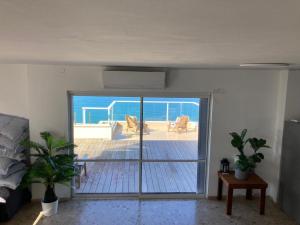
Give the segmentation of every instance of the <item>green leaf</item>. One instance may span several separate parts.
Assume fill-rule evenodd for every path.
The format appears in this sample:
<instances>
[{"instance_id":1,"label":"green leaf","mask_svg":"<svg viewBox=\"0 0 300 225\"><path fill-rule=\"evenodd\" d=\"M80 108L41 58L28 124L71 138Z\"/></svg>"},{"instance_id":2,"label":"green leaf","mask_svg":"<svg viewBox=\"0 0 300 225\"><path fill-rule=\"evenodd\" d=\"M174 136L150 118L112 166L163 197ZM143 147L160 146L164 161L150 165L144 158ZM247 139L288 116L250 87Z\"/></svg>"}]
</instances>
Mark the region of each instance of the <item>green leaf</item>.
<instances>
[{"instance_id":1,"label":"green leaf","mask_svg":"<svg viewBox=\"0 0 300 225\"><path fill-rule=\"evenodd\" d=\"M27 140L22 143L23 144L37 150L37 154L30 154L37 158L30 167L28 171L24 177L24 184L37 183L42 183L46 185L50 185L54 186L55 183L67 183L71 181L73 177L77 174L75 168L74 163L74 159L75 155L71 154L62 153L61 150L66 149L74 148L76 146L74 144L62 139L58 139L53 136L48 132L41 132L41 138L44 140L46 145L44 146L38 143Z\"/></svg>"},{"instance_id":2,"label":"green leaf","mask_svg":"<svg viewBox=\"0 0 300 225\"><path fill-rule=\"evenodd\" d=\"M72 148L78 147L74 144L70 143L66 143L63 145L55 148L56 151L67 150L74 149Z\"/></svg>"},{"instance_id":3,"label":"green leaf","mask_svg":"<svg viewBox=\"0 0 300 225\"><path fill-rule=\"evenodd\" d=\"M50 134L50 132L41 132L40 135L42 139L46 142L47 142L49 137L53 135Z\"/></svg>"},{"instance_id":4,"label":"green leaf","mask_svg":"<svg viewBox=\"0 0 300 225\"><path fill-rule=\"evenodd\" d=\"M236 132L233 132L229 134L234 138L239 138L239 136Z\"/></svg>"},{"instance_id":5,"label":"green leaf","mask_svg":"<svg viewBox=\"0 0 300 225\"><path fill-rule=\"evenodd\" d=\"M23 147L33 149L39 153L40 154L49 154L49 150L42 145L38 143L34 142L27 140L29 141L26 141L22 143Z\"/></svg>"},{"instance_id":6,"label":"green leaf","mask_svg":"<svg viewBox=\"0 0 300 225\"><path fill-rule=\"evenodd\" d=\"M237 148L240 153L240 154L244 154L244 148L248 141L248 139L245 140L246 135L247 133L247 129L243 129L241 133L242 134L239 134L235 132L231 132L230 134L232 137L231 143L233 147Z\"/></svg>"},{"instance_id":7,"label":"green leaf","mask_svg":"<svg viewBox=\"0 0 300 225\"><path fill-rule=\"evenodd\" d=\"M242 141L244 139L247 133L247 129L245 129L241 132L241 136L240 134Z\"/></svg>"},{"instance_id":8,"label":"green leaf","mask_svg":"<svg viewBox=\"0 0 300 225\"><path fill-rule=\"evenodd\" d=\"M256 152L260 149L263 148L270 148L270 146L266 145L266 140L264 139L250 138L249 141L251 146L255 153Z\"/></svg>"}]
</instances>

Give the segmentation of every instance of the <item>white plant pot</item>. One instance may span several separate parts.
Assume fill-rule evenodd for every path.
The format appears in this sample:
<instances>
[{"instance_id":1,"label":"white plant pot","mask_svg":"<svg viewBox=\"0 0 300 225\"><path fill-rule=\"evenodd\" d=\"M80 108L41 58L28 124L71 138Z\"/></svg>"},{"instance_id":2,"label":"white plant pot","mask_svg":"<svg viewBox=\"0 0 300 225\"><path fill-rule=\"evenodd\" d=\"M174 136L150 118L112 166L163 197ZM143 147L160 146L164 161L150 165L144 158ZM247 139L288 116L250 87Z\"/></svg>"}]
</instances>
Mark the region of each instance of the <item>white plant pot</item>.
<instances>
[{"instance_id":1,"label":"white plant pot","mask_svg":"<svg viewBox=\"0 0 300 225\"><path fill-rule=\"evenodd\" d=\"M235 171L235 178L239 180L247 180L249 176L249 171L241 171L240 169L236 168Z\"/></svg>"},{"instance_id":2,"label":"white plant pot","mask_svg":"<svg viewBox=\"0 0 300 225\"><path fill-rule=\"evenodd\" d=\"M57 214L58 208L58 200L55 201L50 203L44 203L42 200L41 204L42 204L43 215L47 216L51 216Z\"/></svg>"}]
</instances>

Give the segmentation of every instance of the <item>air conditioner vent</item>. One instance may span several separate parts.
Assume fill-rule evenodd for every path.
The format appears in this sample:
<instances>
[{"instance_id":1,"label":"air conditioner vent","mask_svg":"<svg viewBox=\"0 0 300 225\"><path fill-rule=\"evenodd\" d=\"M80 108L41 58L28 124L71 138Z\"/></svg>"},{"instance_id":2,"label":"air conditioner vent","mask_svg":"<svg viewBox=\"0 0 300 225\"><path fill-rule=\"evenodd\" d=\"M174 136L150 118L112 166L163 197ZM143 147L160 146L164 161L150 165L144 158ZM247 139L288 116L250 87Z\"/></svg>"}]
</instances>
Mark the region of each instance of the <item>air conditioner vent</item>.
<instances>
[{"instance_id":1,"label":"air conditioner vent","mask_svg":"<svg viewBox=\"0 0 300 225\"><path fill-rule=\"evenodd\" d=\"M104 88L130 89L161 89L165 88L166 73L164 72L151 72L131 71L104 71L103 74L103 80Z\"/></svg>"}]
</instances>

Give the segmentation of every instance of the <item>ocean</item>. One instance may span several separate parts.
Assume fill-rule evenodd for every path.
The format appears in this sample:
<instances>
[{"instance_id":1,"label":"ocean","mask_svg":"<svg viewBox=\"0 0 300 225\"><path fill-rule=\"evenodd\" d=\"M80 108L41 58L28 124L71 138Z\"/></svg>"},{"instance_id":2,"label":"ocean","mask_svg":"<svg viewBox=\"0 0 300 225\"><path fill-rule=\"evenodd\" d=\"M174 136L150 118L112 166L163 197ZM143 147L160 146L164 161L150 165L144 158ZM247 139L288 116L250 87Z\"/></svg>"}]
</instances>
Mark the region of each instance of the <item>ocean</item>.
<instances>
[{"instance_id":1,"label":"ocean","mask_svg":"<svg viewBox=\"0 0 300 225\"><path fill-rule=\"evenodd\" d=\"M73 96L73 107L74 123L82 123L83 121L82 107L108 107L113 101L117 101L112 108L109 116L106 110L86 109L86 123L98 123L101 121L107 121L108 119L112 120L123 121L125 120L125 115L136 116L139 120L140 114L140 97L134 97L94 96ZM157 98L145 97L144 100L143 112L144 121L175 121L178 116L186 115L189 116L190 121L194 121L195 122L199 120L199 112L200 98ZM117 102L119 101L138 101L136 102ZM156 103L148 102L149 101L156 101ZM187 104L181 102L192 102ZM169 101L169 106L165 103ZM168 114L167 112L167 108L168 106Z\"/></svg>"}]
</instances>

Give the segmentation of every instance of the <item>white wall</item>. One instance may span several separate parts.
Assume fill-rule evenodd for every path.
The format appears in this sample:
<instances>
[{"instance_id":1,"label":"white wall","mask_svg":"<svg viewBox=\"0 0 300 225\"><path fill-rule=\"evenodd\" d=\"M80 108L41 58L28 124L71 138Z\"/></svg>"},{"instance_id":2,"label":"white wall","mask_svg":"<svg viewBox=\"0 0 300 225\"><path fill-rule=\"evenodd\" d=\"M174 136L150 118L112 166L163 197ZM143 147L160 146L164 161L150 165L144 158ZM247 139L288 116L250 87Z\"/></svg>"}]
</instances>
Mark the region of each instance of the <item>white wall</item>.
<instances>
[{"instance_id":1,"label":"white wall","mask_svg":"<svg viewBox=\"0 0 300 225\"><path fill-rule=\"evenodd\" d=\"M222 157L232 158L232 156L238 152L231 147L230 142L229 132L234 131L240 131L247 127L249 136L255 136L267 139L273 149L265 150L266 156L262 164L258 165L257 173L267 180L269 184L268 192L275 200L277 195L278 181L279 161L273 161L277 153L274 149L279 149L275 142L275 138L277 114L277 109L282 102L278 102L278 97L285 88L280 88L281 77L279 71L265 70L176 70L171 73L172 77L170 81L170 89L180 91L188 90L193 91L209 92L218 91L214 94L213 105L211 135L211 146L209 160L210 163L208 177L208 196L215 196L217 191L217 183L216 172L219 167L219 162Z\"/></svg>"},{"instance_id":2,"label":"white wall","mask_svg":"<svg viewBox=\"0 0 300 225\"><path fill-rule=\"evenodd\" d=\"M20 65L0 64L0 113L4 113L16 115L23 117L26 117L28 113L27 102L27 65Z\"/></svg>"},{"instance_id":3,"label":"white wall","mask_svg":"<svg viewBox=\"0 0 300 225\"><path fill-rule=\"evenodd\" d=\"M257 172L269 182L269 194L276 200L279 166L278 162L273 160L279 148L276 144L277 128L276 121L280 118L277 111L283 103L279 101L278 97L284 90L280 85L282 81L279 71L269 70L203 70L174 70L170 71L167 89L179 93L188 91L199 92L212 92L218 90L214 93L213 116L211 134L211 149L209 158L208 195L212 196L216 195L217 183L216 172L219 167L219 162L222 157L231 157L236 153L230 145L230 139L228 133L232 131L239 131L245 128L249 128L249 135L266 138L273 148L266 151L266 160L257 168ZM28 114L31 130L31 137L36 140L40 131L48 130L53 131L62 136L67 136L67 90L80 91L93 91L98 90L102 87L101 78L102 67L64 66L38 65L28 65L27 80L28 87L27 94L27 101L24 96L14 95L8 95L11 101L16 101L27 102ZM34 189L34 197L41 196L43 190L39 187ZM57 193L61 196L68 196L68 189L60 189ZM5 84L13 90L16 77ZM12 113L17 114L23 111L18 107L11 107ZM0 95L0 103L7 97ZM2 74L0 68L0 76L8 76L6 73ZM1 110L6 107L6 104L1 104Z\"/></svg>"},{"instance_id":4,"label":"white wall","mask_svg":"<svg viewBox=\"0 0 300 225\"><path fill-rule=\"evenodd\" d=\"M73 90L83 91L86 90L100 90L100 85L101 73L102 69L98 67L79 67L75 66L71 67L67 66L50 66L28 65L28 113L30 121L30 134L32 139L37 140L39 139L39 133L42 131L50 131L60 136L63 136L67 138L68 132L68 113L67 90ZM70 193L69 188L64 186L58 186L57 194L62 197L68 197ZM36 185L33 188L33 197L36 198L42 195L44 190Z\"/></svg>"}]
</instances>

